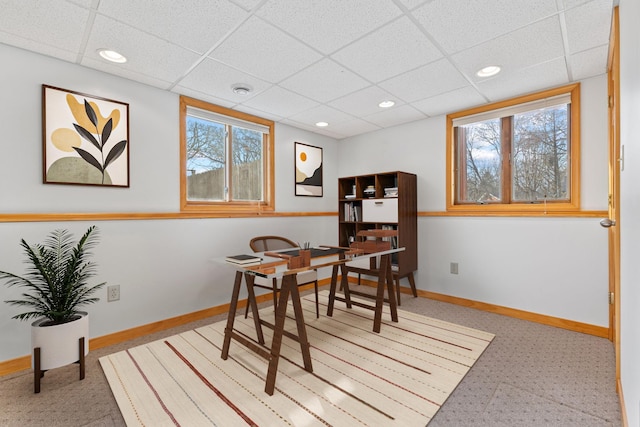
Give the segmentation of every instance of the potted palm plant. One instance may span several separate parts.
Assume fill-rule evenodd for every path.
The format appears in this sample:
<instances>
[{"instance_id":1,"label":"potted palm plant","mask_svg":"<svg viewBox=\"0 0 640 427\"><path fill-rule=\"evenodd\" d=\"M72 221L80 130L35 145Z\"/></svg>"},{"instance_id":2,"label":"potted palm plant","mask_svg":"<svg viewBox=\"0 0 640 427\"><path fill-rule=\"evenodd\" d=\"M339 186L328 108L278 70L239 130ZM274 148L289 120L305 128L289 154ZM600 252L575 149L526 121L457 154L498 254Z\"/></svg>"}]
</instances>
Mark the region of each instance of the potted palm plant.
<instances>
[{"instance_id":1,"label":"potted palm plant","mask_svg":"<svg viewBox=\"0 0 640 427\"><path fill-rule=\"evenodd\" d=\"M22 238L21 245L27 258L25 262L29 265L24 276L20 276L0 270L0 279L5 280L7 286L18 286L25 290L20 299L6 300L8 304L27 308L27 311L14 316L15 319L24 320L37 319L32 324L31 332L32 360L34 375L35 393L40 392L40 378L44 375L44 371L80 361L80 379L84 379L84 357L88 352L88 313L79 310L82 306L100 301L92 296L97 290L103 287L105 283L92 285L88 283L90 278L96 275L96 265L88 260L91 254L91 249L98 243L98 229L92 225L77 242L73 241L73 236L68 230L55 230L40 244L30 245Z\"/></svg>"}]
</instances>

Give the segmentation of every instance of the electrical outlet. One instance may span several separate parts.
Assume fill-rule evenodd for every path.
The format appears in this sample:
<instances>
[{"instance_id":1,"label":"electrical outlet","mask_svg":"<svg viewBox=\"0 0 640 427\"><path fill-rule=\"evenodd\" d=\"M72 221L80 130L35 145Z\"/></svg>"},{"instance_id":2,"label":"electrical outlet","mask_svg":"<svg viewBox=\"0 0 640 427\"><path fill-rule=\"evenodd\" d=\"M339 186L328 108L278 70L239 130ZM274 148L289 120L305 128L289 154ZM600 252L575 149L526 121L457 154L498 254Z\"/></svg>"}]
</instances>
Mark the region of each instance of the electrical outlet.
<instances>
[{"instance_id":1,"label":"electrical outlet","mask_svg":"<svg viewBox=\"0 0 640 427\"><path fill-rule=\"evenodd\" d=\"M118 285L107 286L107 300L108 302L117 301L120 299L120 286Z\"/></svg>"},{"instance_id":2,"label":"electrical outlet","mask_svg":"<svg viewBox=\"0 0 640 427\"><path fill-rule=\"evenodd\" d=\"M453 274L458 274L458 263L456 262L451 262L450 265L450 273Z\"/></svg>"}]
</instances>

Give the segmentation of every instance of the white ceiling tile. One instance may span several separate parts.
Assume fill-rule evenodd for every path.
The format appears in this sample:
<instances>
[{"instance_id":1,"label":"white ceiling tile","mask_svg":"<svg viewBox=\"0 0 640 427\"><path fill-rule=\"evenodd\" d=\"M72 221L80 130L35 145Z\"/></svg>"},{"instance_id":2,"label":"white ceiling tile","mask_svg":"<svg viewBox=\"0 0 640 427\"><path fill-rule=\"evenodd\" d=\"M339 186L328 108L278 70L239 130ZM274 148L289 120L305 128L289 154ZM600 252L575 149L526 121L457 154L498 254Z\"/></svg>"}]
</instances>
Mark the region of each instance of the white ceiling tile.
<instances>
[{"instance_id":1,"label":"white ceiling tile","mask_svg":"<svg viewBox=\"0 0 640 427\"><path fill-rule=\"evenodd\" d=\"M96 56L94 57L86 56L82 58L81 63L83 66L114 75L139 82L151 86L163 89L169 89L172 85L171 81L140 73L135 69L122 67L122 64L118 64L110 63Z\"/></svg>"},{"instance_id":2,"label":"white ceiling tile","mask_svg":"<svg viewBox=\"0 0 640 427\"><path fill-rule=\"evenodd\" d=\"M235 103L243 102L253 97L272 86L272 84L259 79L222 64L209 58L205 58L202 62L195 67L186 77L179 82L180 86L189 88L196 91L213 93L222 98ZM253 90L248 94L244 96L238 95L232 91L232 86L239 83L250 86Z\"/></svg>"},{"instance_id":3,"label":"white ceiling tile","mask_svg":"<svg viewBox=\"0 0 640 427\"><path fill-rule=\"evenodd\" d=\"M186 96L216 105L221 106L227 108L234 108L236 104L228 100L216 97L207 92L203 92L179 85L174 87L171 91L180 95Z\"/></svg>"},{"instance_id":4,"label":"white ceiling tile","mask_svg":"<svg viewBox=\"0 0 640 427\"><path fill-rule=\"evenodd\" d=\"M499 78L489 79L485 81L476 83L480 92L492 101L497 101L521 95L532 92L563 85L569 83L564 58L558 58L558 59L503 75Z\"/></svg>"},{"instance_id":5,"label":"white ceiling tile","mask_svg":"<svg viewBox=\"0 0 640 427\"><path fill-rule=\"evenodd\" d=\"M411 10L421 5L430 0L399 0L407 9Z\"/></svg>"},{"instance_id":6,"label":"white ceiling tile","mask_svg":"<svg viewBox=\"0 0 640 427\"><path fill-rule=\"evenodd\" d=\"M238 111L239 111L259 117L270 120L275 121L273 122L281 121L284 117L268 112L252 108L245 105L237 105L233 108Z\"/></svg>"},{"instance_id":7,"label":"white ceiling tile","mask_svg":"<svg viewBox=\"0 0 640 427\"><path fill-rule=\"evenodd\" d=\"M436 40L447 53L455 53L520 28L557 12L556 0L485 0L481 1L461 0L433 0L412 12L415 17Z\"/></svg>"},{"instance_id":8,"label":"white ceiling tile","mask_svg":"<svg viewBox=\"0 0 640 427\"><path fill-rule=\"evenodd\" d=\"M400 15L401 10L388 0L333 0L311 1L270 0L258 10L257 14L297 38L325 54L331 53Z\"/></svg>"},{"instance_id":9,"label":"white ceiling tile","mask_svg":"<svg viewBox=\"0 0 640 427\"><path fill-rule=\"evenodd\" d=\"M364 117L364 120L384 128L385 127L393 126L426 118L426 115L425 115L416 109L408 105L403 105L396 108L393 107L384 111L372 114Z\"/></svg>"},{"instance_id":10,"label":"white ceiling tile","mask_svg":"<svg viewBox=\"0 0 640 427\"><path fill-rule=\"evenodd\" d=\"M541 90L605 73L614 0L191 0L185 3L166 0L0 0L0 43L15 46L145 84L183 94L338 139L360 133ZM129 59L126 64L109 64L97 56L96 49L106 47L120 51ZM489 79L479 79L474 72L487 65L500 65L504 71ZM255 91L245 99L230 93L230 86L235 83L251 84ZM320 111L331 124L328 128L316 128L312 122ZM379 110L378 102L391 98L397 104L389 110ZM210 59L199 53L210 52Z\"/></svg>"},{"instance_id":11,"label":"white ceiling tile","mask_svg":"<svg viewBox=\"0 0 640 427\"><path fill-rule=\"evenodd\" d=\"M252 10L255 7L262 1L260 0L231 0L231 1L244 9L248 11Z\"/></svg>"},{"instance_id":12,"label":"white ceiling tile","mask_svg":"<svg viewBox=\"0 0 640 427\"><path fill-rule=\"evenodd\" d=\"M236 5L227 0L189 0L188 2L171 0L138 1L124 0L110 0L100 2L98 12L105 15L183 47L190 49L202 54L208 50L244 19L248 16L247 12Z\"/></svg>"},{"instance_id":13,"label":"white ceiling tile","mask_svg":"<svg viewBox=\"0 0 640 427\"><path fill-rule=\"evenodd\" d=\"M54 46L11 34L5 33L0 30L0 44L4 44L27 50L33 52L49 56L69 62L75 62L78 57L78 52L65 50Z\"/></svg>"},{"instance_id":14,"label":"white ceiling tile","mask_svg":"<svg viewBox=\"0 0 640 427\"><path fill-rule=\"evenodd\" d=\"M430 97L441 93L446 92L468 85L469 81L461 74L454 67L446 58L440 60L380 83L379 86L386 90L392 94L407 102L411 102Z\"/></svg>"},{"instance_id":15,"label":"white ceiling tile","mask_svg":"<svg viewBox=\"0 0 640 427\"><path fill-rule=\"evenodd\" d=\"M569 53L571 54L609 43L610 26L605 25L601 25L602 22L611 22L612 11L611 4L611 0L595 0L578 7L568 10L565 15L568 37Z\"/></svg>"},{"instance_id":16,"label":"white ceiling tile","mask_svg":"<svg viewBox=\"0 0 640 427\"><path fill-rule=\"evenodd\" d=\"M278 29L260 19L253 17L246 22L217 48L211 53L211 57L229 65L273 83L277 83L322 58L320 54Z\"/></svg>"},{"instance_id":17,"label":"white ceiling tile","mask_svg":"<svg viewBox=\"0 0 640 427\"><path fill-rule=\"evenodd\" d=\"M264 111L268 111L282 117L288 117L299 112L312 108L319 103L285 89L278 86L274 86L257 95L251 99L242 103L244 105L248 107Z\"/></svg>"},{"instance_id":18,"label":"white ceiling tile","mask_svg":"<svg viewBox=\"0 0 640 427\"><path fill-rule=\"evenodd\" d=\"M573 80L580 80L607 73L607 61L609 49L607 44L595 48L580 52L570 56L570 61Z\"/></svg>"},{"instance_id":19,"label":"white ceiling tile","mask_svg":"<svg viewBox=\"0 0 640 427\"><path fill-rule=\"evenodd\" d=\"M82 60L82 65L94 66L101 62L93 62L94 59L100 60L96 50L103 48L109 48L117 51L127 58L127 63L119 64L114 68L112 63L101 61L111 70L122 70L122 72L130 72L166 81L172 82L179 78L188 68L198 60L199 56L192 52L107 17L98 15L95 20L94 27L85 49L85 56ZM135 43L130 42L135 39Z\"/></svg>"},{"instance_id":20,"label":"white ceiling tile","mask_svg":"<svg viewBox=\"0 0 640 427\"><path fill-rule=\"evenodd\" d=\"M564 0L564 9L567 10L571 9L589 2L594 1L592 0ZM613 7L612 2L612 0L608 0L610 7Z\"/></svg>"},{"instance_id":21,"label":"white ceiling tile","mask_svg":"<svg viewBox=\"0 0 640 427\"><path fill-rule=\"evenodd\" d=\"M487 101L483 96L479 94L477 90L471 86L461 88L412 103L411 105L428 116L435 116L449 114L458 111L464 110L469 108L487 103Z\"/></svg>"},{"instance_id":22,"label":"white ceiling tile","mask_svg":"<svg viewBox=\"0 0 640 427\"><path fill-rule=\"evenodd\" d=\"M536 23L504 36L499 37L468 50L460 52L452 56L452 60L464 74L476 81L482 79L475 75L476 71L488 65L499 65L503 71L498 76L505 72L512 72L522 68L530 67L535 64L563 56L564 48L558 16L550 18ZM535 43L530 42L535 39Z\"/></svg>"},{"instance_id":23,"label":"white ceiling tile","mask_svg":"<svg viewBox=\"0 0 640 427\"><path fill-rule=\"evenodd\" d=\"M9 35L17 36L22 43L23 47L31 46L33 41L38 41L47 47L37 51L42 53L51 52L70 52L78 54L82 43L82 36L87 29L89 15L89 11L76 5L65 2L57 2L56 7L51 7L50 1L40 0L0 0L0 41L10 44Z\"/></svg>"},{"instance_id":24,"label":"white ceiling tile","mask_svg":"<svg viewBox=\"0 0 640 427\"><path fill-rule=\"evenodd\" d=\"M362 88L368 86L368 82L355 74L329 59L325 58L319 62L314 64L280 83L281 86L308 97L324 102L332 100Z\"/></svg>"},{"instance_id":25,"label":"white ceiling tile","mask_svg":"<svg viewBox=\"0 0 640 427\"><path fill-rule=\"evenodd\" d=\"M299 123L303 123L307 125L314 125L318 122L326 122L332 125L352 119L353 117L343 112L325 105L319 105L317 106L299 113L288 116L288 118Z\"/></svg>"},{"instance_id":26,"label":"white ceiling tile","mask_svg":"<svg viewBox=\"0 0 640 427\"><path fill-rule=\"evenodd\" d=\"M365 37L332 55L332 58L369 80L376 83L438 59L442 57L441 53L417 27L408 18L404 17L389 24L377 31Z\"/></svg>"},{"instance_id":27,"label":"white ceiling tile","mask_svg":"<svg viewBox=\"0 0 640 427\"><path fill-rule=\"evenodd\" d=\"M380 127L364 120L358 118L354 118L347 121L339 123L331 127L331 131L332 131L340 135L344 138L357 135L374 131L380 129Z\"/></svg>"},{"instance_id":28,"label":"white ceiling tile","mask_svg":"<svg viewBox=\"0 0 640 427\"><path fill-rule=\"evenodd\" d=\"M96 3L95 0L66 0L70 3L72 3L80 6L86 8L93 8L95 3Z\"/></svg>"},{"instance_id":29,"label":"white ceiling tile","mask_svg":"<svg viewBox=\"0 0 640 427\"><path fill-rule=\"evenodd\" d=\"M378 106L379 103L386 100L392 100L396 102L396 106L402 105L401 101L386 91L377 86L371 86L345 96L329 103L329 105L340 110L352 115L360 117L375 113L381 111L381 107Z\"/></svg>"},{"instance_id":30,"label":"white ceiling tile","mask_svg":"<svg viewBox=\"0 0 640 427\"><path fill-rule=\"evenodd\" d=\"M340 139L345 137L338 133L333 131L328 127L318 127L314 125L308 125L291 120L287 119L283 119L281 122L292 127L300 129L307 130L311 132L327 136L336 139Z\"/></svg>"}]
</instances>

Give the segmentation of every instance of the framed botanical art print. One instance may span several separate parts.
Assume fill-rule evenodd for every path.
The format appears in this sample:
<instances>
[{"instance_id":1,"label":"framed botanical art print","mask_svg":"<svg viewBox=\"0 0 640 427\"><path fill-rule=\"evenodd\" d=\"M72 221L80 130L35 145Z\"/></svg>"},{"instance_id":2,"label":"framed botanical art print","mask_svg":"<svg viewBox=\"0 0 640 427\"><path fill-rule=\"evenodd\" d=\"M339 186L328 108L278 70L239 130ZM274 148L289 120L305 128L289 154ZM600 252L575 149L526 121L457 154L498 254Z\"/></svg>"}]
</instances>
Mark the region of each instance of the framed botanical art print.
<instances>
[{"instance_id":1,"label":"framed botanical art print","mask_svg":"<svg viewBox=\"0 0 640 427\"><path fill-rule=\"evenodd\" d=\"M295 141L295 196L302 196L323 197L323 165L322 148L312 146Z\"/></svg>"},{"instance_id":2,"label":"framed botanical art print","mask_svg":"<svg viewBox=\"0 0 640 427\"><path fill-rule=\"evenodd\" d=\"M49 86L43 85L43 183L107 186L118 187L129 187L129 125L128 104L116 101Z\"/></svg>"}]
</instances>

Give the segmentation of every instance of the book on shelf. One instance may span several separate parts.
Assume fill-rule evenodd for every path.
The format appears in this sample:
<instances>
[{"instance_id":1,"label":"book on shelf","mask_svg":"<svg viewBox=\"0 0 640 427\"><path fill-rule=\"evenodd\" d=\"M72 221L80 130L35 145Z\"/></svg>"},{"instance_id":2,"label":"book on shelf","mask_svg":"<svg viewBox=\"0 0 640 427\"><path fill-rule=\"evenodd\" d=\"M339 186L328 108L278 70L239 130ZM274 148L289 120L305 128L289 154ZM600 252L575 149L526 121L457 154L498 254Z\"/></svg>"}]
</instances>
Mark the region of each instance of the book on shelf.
<instances>
[{"instance_id":1,"label":"book on shelf","mask_svg":"<svg viewBox=\"0 0 640 427\"><path fill-rule=\"evenodd\" d=\"M232 263L241 265L250 264L260 263L263 259L254 255L240 254L236 255L227 256L225 260Z\"/></svg>"},{"instance_id":2,"label":"book on shelf","mask_svg":"<svg viewBox=\"0 0 640 427\"><path fill-rule=\"evenodd\" d=\"M352 202L348 202L350 203L345 203L344 208L344 221L351 222L357 222L361 221L362 217L362 208L359 204L355 204Z\"/></svg>"},{"instance_id":3,"label":"book on shelf","mask_svg":"<svg viewBox=\"0 0 640 427\"><path fill-rule=\"evenodd\" d=\"M354 194L346 194L345 197L345 199L353 199L357 196Z\"/></svg>"},{"instance_id":4,"label":"book on shelf","mask_svg":"<svg viewBox=\"0 0 640 427\"><path fill-rule=\"evenodd\" d=\"M384 197L397 197L398 195L398 188L396 187L389 187L384 189Z\"/></svg>"}]
</instances>

